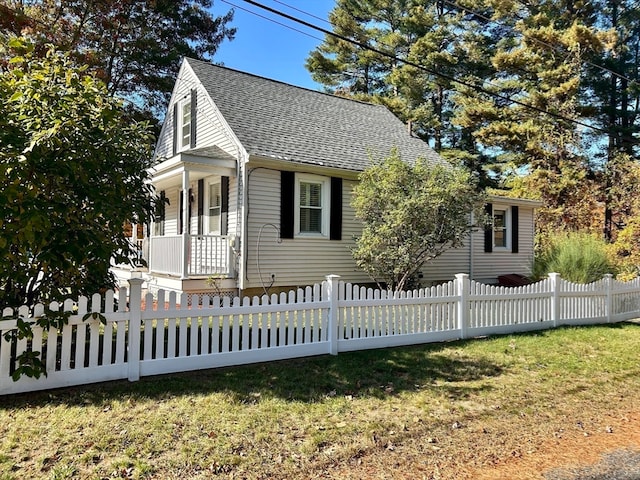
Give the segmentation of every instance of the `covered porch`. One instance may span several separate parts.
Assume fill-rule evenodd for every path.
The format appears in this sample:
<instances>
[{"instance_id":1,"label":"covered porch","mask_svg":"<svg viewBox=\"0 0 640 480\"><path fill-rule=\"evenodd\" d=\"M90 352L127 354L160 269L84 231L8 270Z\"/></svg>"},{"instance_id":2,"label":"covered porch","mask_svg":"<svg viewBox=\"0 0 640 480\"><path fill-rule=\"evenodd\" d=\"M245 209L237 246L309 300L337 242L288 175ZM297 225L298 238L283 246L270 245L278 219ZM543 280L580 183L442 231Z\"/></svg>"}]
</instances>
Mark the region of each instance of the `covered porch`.
<instances>
[{"instance_id":1,"label":"covered porch","mask_svg":"<svg viewBox=\"0 0 640 480\"><path fill-rule=\"evenodd\" d=\"M145 256L149 275L159 275L176 277L182 280L215 276L222 279L236 278L237 243L235 218L230 221L230 202L230 190L236 191L236 159L216 147L211 147L180 153L156 165L152 172L152 180L158 194L162 200L150 229Z\"/></svg>"},{"instance_id":2,"label":"covered porch","mask_svg":"<svg viewBox=\"0 0 640 480\"><path fill-rule=\"evenodd\" d=\"M233 246L230 242L235 238L227 235L199 235L183 234L181 235L153 236L149 238L149 250L147 262L149 272L176 276L183 278L206 276L212 276L231 277L235 276Z\"/></svg>"}]
</instances>

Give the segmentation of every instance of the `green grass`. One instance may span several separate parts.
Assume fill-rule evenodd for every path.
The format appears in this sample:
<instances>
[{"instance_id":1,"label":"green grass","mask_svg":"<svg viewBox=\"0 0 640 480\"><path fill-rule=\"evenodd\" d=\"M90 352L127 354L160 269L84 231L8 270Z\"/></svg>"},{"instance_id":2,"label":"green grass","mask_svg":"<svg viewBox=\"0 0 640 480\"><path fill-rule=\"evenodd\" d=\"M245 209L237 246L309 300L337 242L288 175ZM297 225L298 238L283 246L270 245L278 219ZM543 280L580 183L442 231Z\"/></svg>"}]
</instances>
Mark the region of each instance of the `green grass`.
<instances>
[{"instance_id":1,"label":"green grass","mask_svg":"<svg viewBox=\"0 0 640 480\"><path fill-rule=\"evenodd\" d=\"M637 405L640 398L640 325L630 324L572 328L451 343L360 352L185 374L147 378L135 383L119 382L0 398L0 479L45 478L212 478L308 478L318 475L330 466L347 465L366 455L378 462L392 461L393 451L402 450L403 457L430 465L449 462L481 463L491 456L507 455L528 435L530 443L540 442L569 420L598 429L598 417L612 408ZM482 436L482 448L477 447L479 431Z\"/></svg>"}]
</instances>

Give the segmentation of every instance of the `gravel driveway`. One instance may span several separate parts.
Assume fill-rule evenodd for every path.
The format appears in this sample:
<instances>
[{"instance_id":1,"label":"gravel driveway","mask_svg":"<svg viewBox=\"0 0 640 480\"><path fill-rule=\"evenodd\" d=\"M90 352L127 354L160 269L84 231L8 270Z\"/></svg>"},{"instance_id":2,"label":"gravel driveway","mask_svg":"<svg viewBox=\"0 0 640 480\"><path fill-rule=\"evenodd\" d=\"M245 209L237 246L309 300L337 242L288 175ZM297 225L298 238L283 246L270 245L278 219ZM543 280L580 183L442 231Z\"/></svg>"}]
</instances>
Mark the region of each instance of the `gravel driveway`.
<instances>
[{"instance_id":1,"label":"gravel driveway","mask_svg":"<svg viewBox=\"0 0 640 480\"><path fill-rule=\"evenodd\" d=\"M640 480L640 450L628 449L621 449L603 456L600 462L589 466L557 468L544 473L544 480Z\"/></svg>"}]
</instances>

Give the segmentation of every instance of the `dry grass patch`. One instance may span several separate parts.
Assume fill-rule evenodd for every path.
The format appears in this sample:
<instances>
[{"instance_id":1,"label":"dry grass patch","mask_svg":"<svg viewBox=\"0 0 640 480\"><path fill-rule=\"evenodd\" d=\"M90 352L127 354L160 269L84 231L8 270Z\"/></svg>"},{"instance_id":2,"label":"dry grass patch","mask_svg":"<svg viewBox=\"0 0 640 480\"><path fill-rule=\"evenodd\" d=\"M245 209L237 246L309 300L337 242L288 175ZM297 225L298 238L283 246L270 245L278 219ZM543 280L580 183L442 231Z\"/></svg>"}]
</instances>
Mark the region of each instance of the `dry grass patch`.
<instances>
[{"instance_id":1,"label":"dry grass patch","mask_svg":"<svg viewBox=\"0 0 640 480\"><path fill-rule=\"evenodd\" d=\"M537 452L548 442L574 435L594 434L603 431L614 415L640 401L640 325L625 324L567 329L442 344L380 350L144 379L135 383L120 382L1 398L0 417L0 479L45 478L238 478L454 478L476 469L496 466Z\"/></svg>"}]
</instances>

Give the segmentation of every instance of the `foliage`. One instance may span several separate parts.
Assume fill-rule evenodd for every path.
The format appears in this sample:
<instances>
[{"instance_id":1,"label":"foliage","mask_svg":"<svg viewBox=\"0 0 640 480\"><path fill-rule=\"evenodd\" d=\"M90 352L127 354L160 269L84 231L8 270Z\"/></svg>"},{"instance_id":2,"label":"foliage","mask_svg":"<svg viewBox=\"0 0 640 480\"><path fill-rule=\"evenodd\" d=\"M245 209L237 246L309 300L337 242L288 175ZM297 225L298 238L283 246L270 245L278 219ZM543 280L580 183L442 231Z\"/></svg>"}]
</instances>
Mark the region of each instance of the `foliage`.
<instances>
[{"instance_id":1,"label":"foliage","mask_svg":"<svg viewBox=\"0 0 640 480\"><path fill-rule=\"evenodd\" d=\"M543 236L561 226L570 230L601 231L610 242L637 212L618 208L634 197L628 188L620 189L620 172L628 169L639 155L640 55L640 11L632 0L579 2L560 0L527 3L497 0L470 3L404 0L338 0L330 18L334 32L389 54L384 56L330 36L308 56L307 65L315 80L335 92L384 104L413 127L415 132L453 162L478 174L481 184L503 188L516 187L520 193L546 202L537 219Z\"/></svg>"},{"instance_id":2,"label":"foliage","mask_svg":"<svg viewBox=\"0 0 640 480\"><path fill-rule=\"evenodd\" d=\"M617 277L621 280L628 281L640 275L640 218L634 216L617 234L616 240L612 243L607 245L607 249L616 268L619 273Z\"/></svg>"},{"instance_id":3,"label":"foliage","mask_svg":"<svg viewBox=\"0 0 640 480\"><path fill-rule=\"evenodd\" d=\"M611 185L607 192L612 219L616 227L612 240L608 248L611 256L620 272L619 277L626 279L632 279L640 273L640 198L637 194L637 189L640 182L640 165L624 155L620 155L608 164L607 177L611 180Z\"/></svg>"},{"instance_id":4,"label":"foliage","mask_svg":"<svg viewBox=\"0 0 640 480\"><path fill-rule=\"evenodd\" d=\"M474 181L468 172L443 165L433 165L420 158L412 165L401 160L395 150L389 157L381 161L376 161L360 175L359 182L354 189L353 204L356 217L364 223L362 235L357 239L353 254L356 264L377 282L384 282L390 288L401 290L428 260L435 258L450 248L460 247L471 230L470 213L482 205L484 197L476 190Z\"/></svg>"},{"instance_id":5,"label":"foliage","mask_svg":"<svg viewBox=\"0 0 640 480\"><path fill-rule=\"evenodd\" d=\"M452 104L450 98L454 86L434 72L454 77L467 74L469 70L480 71L491 69L484 51L491 48L491 29L480 29L476 18L465 16L463 11L452 3L440 2L381 0L366 2L350 0L338 0L329 17L334 32L387 54L381 55L328 34L322 44L309 54L306 64L314 79L336 93L380 103L386 106L405 122L411 122L413 131L423 139L431 141L438 152L443 148L459 148L469 137L469 133L456 128L451 123ZM423 66L424 70L404 63L405 60Z\"/></svg>"},{"instance_id":6,"label":"foliage","mask_svg":"<svg viewBox=\"0 0 640 480\"><path fill-rule=\"evenodd\" d=\"M588 167L582 163L560 160L556 168L552 170L539 167L523 175L515 171L509 172L505 182L512 196L541 200L544 204L535 210L536 240L536 250L544 249L558 232L579 231L596 235L600 234L602 230L603 207L601 202L602 192L601 185L597 178L590 174Z\"/></svg>"},{"instance_id":7,"label":"foliage","mask_svg":"<svg viewBox=\"0 0 640 480\"><path fill-rule=\"evenodd\" d=\"M536 279L540 279L552 272L559 273L565 279L577 283L590 283L601 279L605 274L614 273L614 266L609 258L604 241L595 236L583 233L560 233L550 239L548 246L535 256L532 276Z\"/></svg>"},{"instance_id":8,"label":"foliage","mask_svg":"<svg viewBox=\"0 0 640 480\"><path fill-rule=\"evenodd\" d=\"M56 2L45 0L26 2L19 0L9 0L0 5L0 33L28 36L38 44L42 53L47 50L43 46L50 43L71 54L78 63L88 65L91 72L104 81L110 94L125 97L158 113L164 112L182 58L186 56L201 59L211 59L223 40L232 40L236 29L227 27L233 16L233 10L220 17L212 16L213 0L105 0L100 1L78 0Z\"/></svg>"},{"instance_id":9,"label":"foliage","mask_svg":"<svg viewBox=\"0 0 640 480\"><path fill-rule=\"evenodd\" d=\"M109 269L111 262L126 263L131 258L132 247L124 232L125 223L145 224L152 211L152 198L147 171L153 141L146 124L134 122L126 113L122 103L110 96L104 84L81 67L75 66L67 55L50 48L44 56L35 54L33 45L21 39L11 38L1 43L2 55L10 59L9 67L0 74L0 103L4 106L0 123L0 307L30 305L70 295L92 294L113 284Z\"/></svg>"}]
</instances>

